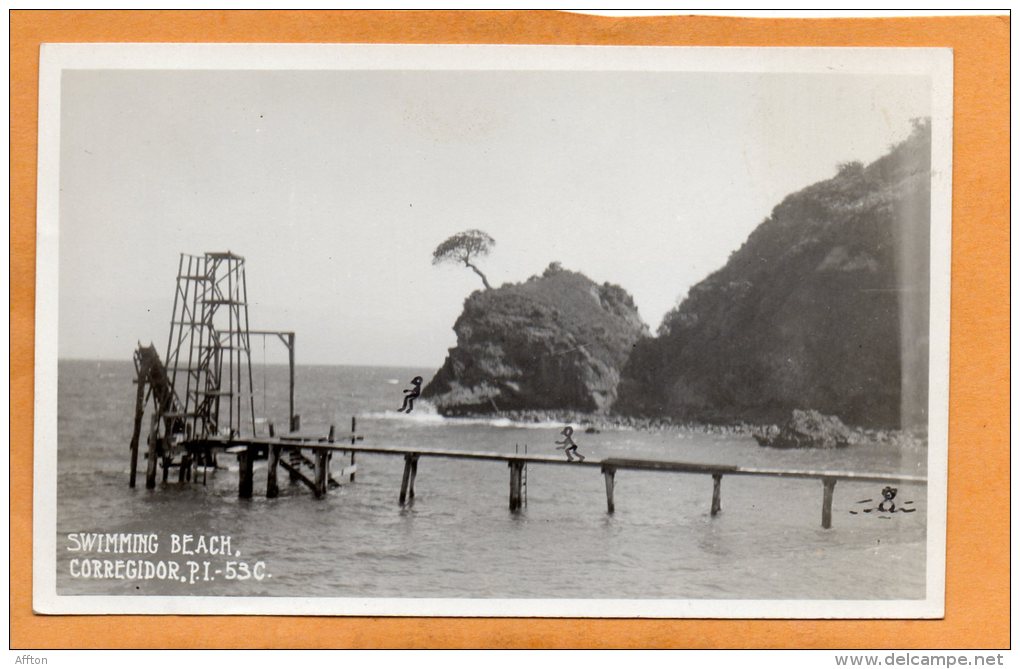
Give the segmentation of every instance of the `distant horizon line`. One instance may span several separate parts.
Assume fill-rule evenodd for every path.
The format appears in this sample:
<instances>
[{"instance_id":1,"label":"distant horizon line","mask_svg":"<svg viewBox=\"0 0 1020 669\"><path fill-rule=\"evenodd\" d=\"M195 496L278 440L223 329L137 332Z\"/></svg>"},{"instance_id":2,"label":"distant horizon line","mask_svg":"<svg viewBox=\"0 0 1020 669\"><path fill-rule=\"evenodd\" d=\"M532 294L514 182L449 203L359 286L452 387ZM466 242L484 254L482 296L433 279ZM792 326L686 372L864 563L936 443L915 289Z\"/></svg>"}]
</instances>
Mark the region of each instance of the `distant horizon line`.
<instances>
[{"instance_id":1,"label":"distant horizon line","mask_svg":"<svg viewBox=\"0 0 1020 669\"><path fill-rule=\"evenodd\" d=\"M416 364L369 363L341 363L309 362L296 362L295 367L308 366L375 367L406 369L419 368L432 369L434 365ZM130 358L69 357L57 355L57 362L102 362L127 363L132 362ZM287 366L288 362L273 362L263 363L259 361L252 361L252 366ZM437 371L442 365L435 367Z\"/></svg>"}]
</instances>

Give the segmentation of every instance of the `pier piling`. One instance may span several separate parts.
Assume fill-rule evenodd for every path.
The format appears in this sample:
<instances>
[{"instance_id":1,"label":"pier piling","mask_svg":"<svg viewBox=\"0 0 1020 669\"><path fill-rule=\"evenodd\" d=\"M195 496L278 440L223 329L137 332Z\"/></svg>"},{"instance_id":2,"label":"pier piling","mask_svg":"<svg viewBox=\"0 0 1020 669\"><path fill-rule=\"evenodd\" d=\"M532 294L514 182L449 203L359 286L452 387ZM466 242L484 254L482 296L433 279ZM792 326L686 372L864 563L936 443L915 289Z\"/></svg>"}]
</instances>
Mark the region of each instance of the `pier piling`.
<instances>
[{"instance_id":1,"label":"pier piling","mask_svg":"<svg viewBox=\"0 0 1020 669\"><path fill-rule=\"evenodd\" d=\"M288 463L290 466L286 468L288 472L290 482L294 483L302 479L299 470L302 460L301 452L299 448L288 449Z\"/></svg>"},{"instance_id":2,"label":"pier piling","mask_svg":"<svg viewBox=\"0 0 1020 669\"><path fill-rule=\"evenodd\" d=\"M154 489L156 485L157 465L157 456L155 444L155 437L151 437L148 441L146 472L146 489Z\"/></svg>"},{"instance_id":3,"label":"pier piling","mask_svg":"<svg viewBox=\"0 0 1020 669\"><path fill-rule=\"evenodd\" d=\"M130 444L130 454L131 452L129 486L133 489L136 485L136 478L140 436L145 404L145 383L143 377L140 372L136 381L137 389L135 415L134 427Z\"/></svg>"},{"instance_id":4,"label":"pier piling","mask_svg":"<svg viewBox=\"0 0 1020 669\"><path fill-rule=\"evenodd\" d=\"M314 493L317 498L321 498L325 496L328 488L330 451L323 449L316 449L314 456L314 469L315 473L314 486Z\"/></svg>"},{"instance_id":5,"label":"pier piling","mask_svg":"<svg viewBox=\"0 0 1020 669\"><path fill-rule=\"evenodd\" d=\"M607 504L607 512L612 515L615 511L614 497L615 477L616 469L612 467L607 467L603 466L601 470L604 476L605 481Z\"/></svg>"},{"instance_id":6,"label":"pier piling","mask_svg":"<svg viewBox=\"0 0 1020 669\"><path fill-rule=\"evenodd\" d=\"M832 511L833 493L837 480L834 478L823 478L823 494L822 517L822 527L825 529L830 529L832 524Z\"/></svg>"},{"instance_id":7,"label":"pier piling","mask_svg":"<svg viewBox=\"0 0 1020 669\"><path fill-rule=\"evenodd\" d=\"M721 486L722 474L712 474L713 482L713 490L711 506L711 516L716 516L721 510Z\"/></svg>"},{"instance_id":8,"label":"pier piling","mask_svg":"<svg viewBox=\"0 0 1020 669\"><path fill-rule=\"evenodd\" d=\"M515 512L520 510L522 506L522 473L524 464L520 461L512 460L508 463L510 468L510 483L509 510Z\"/></svg>"},{"instance_id":9,"label":"pier piling","mask_svg":"<svg viewBox=\"0 0 1020 669\"><path fill-rule=\"evenodd\" d=\"M410 454L406 454L404 458L405 462L402 479L401 487L399 497L399 504L402 506L406 504L408 489L410 481L412 469L412 462L413 456Z\"/></svg>"},{"instance_id":10,"label":"pier piling","mask_svg":"<svg viewBox=\"0 0 1020 669\"><path fill-rule=\"evenodd\" d=\"M355 481L356 467L355 468L356 462L355 452L353 449L350 453L350 463L351 467L349 479L351 483ZM351 421L351 445L355 446L358 440L358 437L356 433L356 417L352 416Z\"/></svg>"},{"instance_id":11,"label":"pier piling","mask_svg":"<svg viewBox=\"0 0 1020 669\"><path fill-rule=\"evenodd\" d=\"M281 446L277 445L269 446L268 453L267 488L266 491L266 498L276 498L279 494L279 490L277 477L281 451ZM272 435L273 429L272 424L270 424L270 432Z\"/></svg>"},{"instance_id":12,"label":"pier piling","mask_svg":"<svg viewBox=\"0 0 1020 669\"><path fill-rule=\"evenodd\" d=\"M246 499L251 498L253 493L253 481L254 449L249 446L244 448L238 453L239 477L239 487L238 492L239 498Z\"/></svg>"},{"instance_id":13,"label":"pier piling","mask_svg":"<svg viewBox=\"0 0 1020 669\"><path fill-rule=\"evenodd\" d=\"M414 453L411 457L410 466L410 473L408 489L408 501L412 504L415 497L415 489L414 487L416 478L418 463L418 455Z\"/></svg>"}]
</instances>

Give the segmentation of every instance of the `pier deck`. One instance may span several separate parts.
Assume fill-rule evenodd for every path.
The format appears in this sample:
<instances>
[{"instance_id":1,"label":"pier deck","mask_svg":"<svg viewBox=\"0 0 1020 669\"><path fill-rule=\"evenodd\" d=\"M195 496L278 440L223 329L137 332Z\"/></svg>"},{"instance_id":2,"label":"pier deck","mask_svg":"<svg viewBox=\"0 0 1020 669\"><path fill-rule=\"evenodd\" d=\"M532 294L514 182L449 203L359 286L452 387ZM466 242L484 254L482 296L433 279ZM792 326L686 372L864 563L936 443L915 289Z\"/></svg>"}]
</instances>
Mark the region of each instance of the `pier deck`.
<instances>
[{"instance_id":1,"label":"pier deck","mask_svg":"<svg viewBox=\"0 0 1020 669\"><path fill-rule=\"evenodd\" d=\"M240 463L239 495L244 498L252 495L252 463L258 459L269 459L267 497L277 496L276 466L283 466L294 479L304 483L318 496L324 496L329 488L340 485L331 476L329 462L333 455L342 452L351 454L351 464L341 475L354 479L356 453L382 455L403 456L405 463L399 498L401 506L413 500L418 461L422 458L433 458L505 462L510 469L510 511L518 511L522 506L522 484L524 468L528 465L566 466L587 470L598 467L605 479L608 513L614 512L615 473L620 470L645 471L679 474L712 475L714 483L711 510L713 516L721 512L721 481L724 476L745 476L812 479L821 481L823 485L822 526L830 529L833 491L838 481L868 482L873 483L927 485L927 479L921 476L886 473L744 467L731 465L651 459L621 458L588 459L570 462L562 456L428 448L381 446L358 443L347 443L327 438L320 439L290 435L243 439L211 438L184 443L184 447L190 451L223 450L237 455ZM313 477L306 476L299 471L301 463L280 458L283 452L295 454L313 470ZM311 461L300 454L301 449L311 451Z\"/></svg>"}]
</instances>

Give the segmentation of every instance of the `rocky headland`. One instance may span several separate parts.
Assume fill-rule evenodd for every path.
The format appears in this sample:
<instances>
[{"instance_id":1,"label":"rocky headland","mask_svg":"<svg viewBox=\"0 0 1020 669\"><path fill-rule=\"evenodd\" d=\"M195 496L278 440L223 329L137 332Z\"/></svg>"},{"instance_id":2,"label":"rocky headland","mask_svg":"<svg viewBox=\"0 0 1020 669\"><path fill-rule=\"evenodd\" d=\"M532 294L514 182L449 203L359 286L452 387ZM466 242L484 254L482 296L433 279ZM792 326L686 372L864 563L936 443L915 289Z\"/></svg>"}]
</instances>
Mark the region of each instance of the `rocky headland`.
<instances>
[{"instance_id":1,"label":"rocky headland","mask_svg":"<svg viewBox=\"0 0 1020 669\"><path fill-rule=\"evenodd\" d=\"M443 415L490 414L507 411L548 410L606 413L615 402L620 372L637 340L649 334L629 294L620 287L607 283L599 285L580 273L566 270L554 262L540 275L523 282L474 292L465 301L463 312L454 326L458 342L422 393Z\"/></svg>"},{"instance_id":2,"label":"rocky headland","mask_svg":"<svg viewBox=\"0 0 1020 669\"><path fill-rule=\"evenodd\" d=\"M909 138L869 165L850 163L839 166L837 175L784 198L721 268L696 285L666 317L653 338L639 316L631 296L618 285L599 284L554 262L540 277L470 294L456 323L457 343L423 393L445 416L494 415L521 421L567 422L594 430L610 427L662 430L682 429L753 436L763 445L782 448L847 446L865 442L912 446L923 445L927 406L930 189L930 125L920 120Z\"/></svg>"}]
</instances>

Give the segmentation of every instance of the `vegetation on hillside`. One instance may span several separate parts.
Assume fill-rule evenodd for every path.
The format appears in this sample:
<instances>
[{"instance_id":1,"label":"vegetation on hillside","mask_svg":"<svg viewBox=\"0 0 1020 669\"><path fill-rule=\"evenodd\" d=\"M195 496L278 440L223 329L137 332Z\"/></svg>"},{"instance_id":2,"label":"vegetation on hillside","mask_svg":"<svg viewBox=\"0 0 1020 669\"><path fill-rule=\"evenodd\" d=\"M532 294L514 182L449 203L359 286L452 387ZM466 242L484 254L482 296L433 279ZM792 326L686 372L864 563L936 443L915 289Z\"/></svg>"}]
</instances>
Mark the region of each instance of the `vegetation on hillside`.
<instances>
[{"instance_id":1,"label":"vegetation on hillside","mask_svg":"<svg viewBox=\"0 0 1020 669\"><path fill-rule=\"evenodd\" d=\"M684 300L664 318L656 337L638 343L623 373L616 410L631 414L685 419L771 421L783 420L793 409L808 408L839 416L850 423L880 427L908 427L924 421L927 397L930 182L930 123L917 120L912 135L869 166L851 162L838 167L838 175L786 197L720 269L692 288Z\"/></svg>"}]
</instances>

